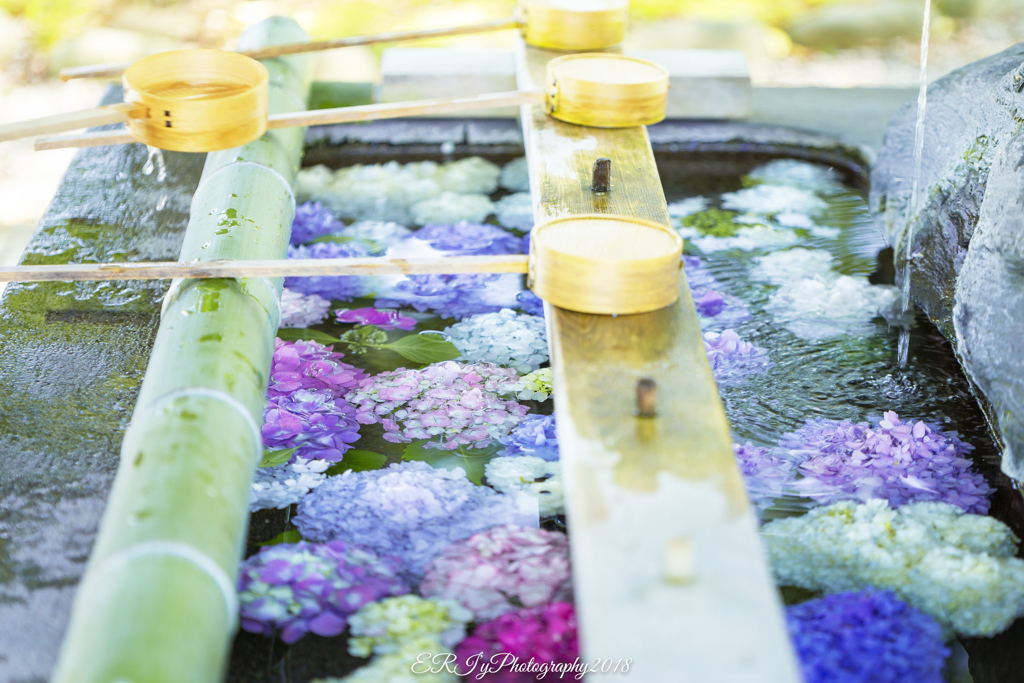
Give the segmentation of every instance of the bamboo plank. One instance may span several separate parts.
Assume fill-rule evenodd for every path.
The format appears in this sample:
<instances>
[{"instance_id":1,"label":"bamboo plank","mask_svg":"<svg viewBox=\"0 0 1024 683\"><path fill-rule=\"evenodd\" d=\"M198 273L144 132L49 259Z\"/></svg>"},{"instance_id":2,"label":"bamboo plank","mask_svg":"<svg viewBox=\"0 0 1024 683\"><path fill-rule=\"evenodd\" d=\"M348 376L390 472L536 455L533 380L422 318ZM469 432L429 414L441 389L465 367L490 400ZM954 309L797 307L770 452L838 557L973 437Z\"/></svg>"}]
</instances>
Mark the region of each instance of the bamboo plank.
<instances>
[{"instance_id":1,"label":"bamboo plank","mask_svg":"<svg viewBox=\"0 0 1024 683\"><path fill-rule=\"evenodd\" d=\"M83 281L122 280L150 280L174 278L194 278L198 279L309 276L479 273L527 273L527 255L490 256L394 258L371 257L363 258L260 260L223 260L196 262L153 262L20 266L0 268L0 282Z\"/></svg>"},{"instance_id":2,"label":"bamboo plank","mask_svg":"<svg viewBox=\"0 0 1024 683\"><path fill-rule=\"evenodd\" d=\"M794 683L801 680L786 632L780 602L765 562L754 515L750 512L732 450L728 426L704 350L698 320L684 277L678 304L650 313L614 317L575 313L546 305L555 388L557 424L566 493L583 655L588 664L599 664L588 680L631 680L653 683L689 680L722 682ZM646 130L641 127L614 130L577 127L547 118L539 107L524 106L522 118L537 224L556 217L587 213L616 213L669 225L666 203ZM519 43L516 55L520 89L540 82L546 61L555 56ZM656 417L638 417L635 412L636 386L643 377L655 379L659 398ZM611 158L611 190L603 193L591 192L591 169L597 157ZM616 672L600 673L600 667L609 657ZM631 659L627 674L615 663Z\"/></svg>"}]
</instances>

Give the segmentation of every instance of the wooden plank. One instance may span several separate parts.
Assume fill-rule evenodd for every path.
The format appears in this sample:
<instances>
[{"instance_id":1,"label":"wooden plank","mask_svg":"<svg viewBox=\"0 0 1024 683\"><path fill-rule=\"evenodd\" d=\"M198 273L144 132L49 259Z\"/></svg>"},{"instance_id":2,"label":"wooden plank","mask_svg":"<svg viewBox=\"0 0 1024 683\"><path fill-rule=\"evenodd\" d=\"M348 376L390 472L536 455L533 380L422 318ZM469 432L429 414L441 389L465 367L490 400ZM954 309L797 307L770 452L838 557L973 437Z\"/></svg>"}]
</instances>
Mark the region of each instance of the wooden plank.
<instances>
[{"instance_id":1,"label":"wooden plank","mask_svg":"<svg viewBox=\"0 0 1024 683\"><path fill-rule=\"evenodd\" d=\"M765 562L754 516L749 509L731 447L728 426L703 347L696 312L684 281L679 303L653 313L613 317L575 313L546 305L555 387L557 424L565 483L583 656L588 663L631 659L628 672L591 673L587 680L633 680L648 683L688 681L794 683L801 680L785 629L779 598ZM669 215L646 129L586 129L549 119L539 107L523 106L523 123L537 223L566 214L617 213L669 224ZM520 45L516 49L520 89L541 85L545 63L555 55ZM656 418L635 416L636 382L646 377L657 381L659 396ZM590 190L591 168L597 157L611 158L611 192L598 194Z\"/></svg>"}]
</instances>

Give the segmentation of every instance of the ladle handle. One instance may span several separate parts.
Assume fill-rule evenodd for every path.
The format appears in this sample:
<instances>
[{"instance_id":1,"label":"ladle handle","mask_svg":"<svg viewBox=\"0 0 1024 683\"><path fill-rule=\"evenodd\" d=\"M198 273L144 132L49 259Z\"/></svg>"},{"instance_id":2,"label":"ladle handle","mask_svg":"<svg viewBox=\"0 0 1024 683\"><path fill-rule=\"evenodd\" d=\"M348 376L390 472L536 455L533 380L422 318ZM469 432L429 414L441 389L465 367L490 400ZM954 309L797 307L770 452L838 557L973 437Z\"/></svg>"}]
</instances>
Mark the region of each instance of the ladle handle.
<instances>
[{"instance_id":1,"label":"ladle handle","mask_svg":"<svg viewBox=\"0 0 1024 683\"><path fill-rule=\"evenodd\" d=\"M69 112L0 126L0 142L79 129L89 127L125 122L129 119L130 113L139 108L139 105L132 103L118 103L111 105L92 109Z\"/></svg>"},{"instance_id":2,"label":"ladle handle","mask_svg":"<svg viewBox=\"0 0 1024 683\"><path fill-rule=\"evenodd\" d=\"M526 273L528 257L524 255L501 255L497 256L480 256L393 258L376 257L360 258L258 260L248 261L168 262L154 262L44 265L0 267L0 282L143 280L178 278L215 278L364 275L483 273Z\"/></svg>"},{"instance_id":3,"label":"ladle handle","mask_svg":"<svg viewBox=\"0 0 1024 683\"><path fill-rule=\"evenodd\" d=\"M330 124L437 114L489 108L497 108L544 102L543 92L539 90L521 90L507 92L491 93L465 98L441 99L379 104L287 113L268 117L268 128L279 128ZM124 144L134 142L129 132L122 130L114 130L54 137L38 138L35 143L35 151L57 149Z\"/></svg>"},{"instance_id":4,"label":"ladle handle","mask_svg":"<svg viewBox=\"0 0 1024 683\"><path fill-rule=\"evenodd\" d=\"M479 109L499 108L544 102L544 93L539 90L521 90L486 94L463 98L424 100L406 102L388 103L296 112L268 116L268 128L277 128L320 125L448 113Z\"/></svg>"},{"instance_id":5,"label":"ladle handle","mask_svg":"<svg viewBox=\"0 0 1024 683\"><path fill-rule=\"evenodd\" d=\"M408 31L389 32L363 36L356 36L313 42L288 44L238 52L254 59L263 59L302 53L373 44L479 33L516 28L522 25L521 21L513 17L499 19L453 27ZM62 69L59 73L61 80L66 81L79 78L96 77L115 77L120 75L131 63L107 63Z\"/></svg>"}]
</instances>

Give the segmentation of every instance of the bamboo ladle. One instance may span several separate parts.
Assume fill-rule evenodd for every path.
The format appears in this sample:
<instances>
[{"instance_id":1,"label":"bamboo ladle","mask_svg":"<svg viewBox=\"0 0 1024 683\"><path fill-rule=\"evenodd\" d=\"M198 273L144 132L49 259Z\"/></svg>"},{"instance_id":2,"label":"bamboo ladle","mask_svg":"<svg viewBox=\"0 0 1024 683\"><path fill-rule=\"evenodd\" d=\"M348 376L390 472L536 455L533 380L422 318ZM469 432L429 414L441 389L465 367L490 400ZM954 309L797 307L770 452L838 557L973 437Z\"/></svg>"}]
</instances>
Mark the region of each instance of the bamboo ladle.
<instances>
[{"instance_id":1,"label":"bamboo ladle","mask_svg":"<svg viewBox=\"0 0 1024 683\"><path fill-rule=\"evenodd\" d=\"M313 42L289 44L238 52L255 60L294 54L373 44L408 41L419 39L471 34L519 28L528 44L538 47L557 50L582 51L605 49L620 44L624 38L628 17L628 0L520 0L515 16L460 26L349 37ZM115 77L124 72L131 63L111 63L62 69L59 74L62 80L91 77Z\"/></svg>"},{"instance_id":2,"label":"bamboo ladle","mask_svg":"<svg viewBox=\"0 0 1024 683\"><path fill-rule=\"evenodd\" d=\"M474 97L371 105L289 113L267 116L267 71L259 62L239 54L214 50L190 50L156 54L133 64L123 75L126 103L0 127L0 141L79 128L97 123L128 122L126 131L105 131L37 140L36 150L142 142L150 146L174 151L201 152L233 148L256 139L269 128L318 125L540 103L546 103L546 112L556 119L576 124L612 128L651 124L664 119L668 85L668 71L653 62L607 53L569 55L549 61L545 89L483 94Z\"/></svg>"}]
</instances>

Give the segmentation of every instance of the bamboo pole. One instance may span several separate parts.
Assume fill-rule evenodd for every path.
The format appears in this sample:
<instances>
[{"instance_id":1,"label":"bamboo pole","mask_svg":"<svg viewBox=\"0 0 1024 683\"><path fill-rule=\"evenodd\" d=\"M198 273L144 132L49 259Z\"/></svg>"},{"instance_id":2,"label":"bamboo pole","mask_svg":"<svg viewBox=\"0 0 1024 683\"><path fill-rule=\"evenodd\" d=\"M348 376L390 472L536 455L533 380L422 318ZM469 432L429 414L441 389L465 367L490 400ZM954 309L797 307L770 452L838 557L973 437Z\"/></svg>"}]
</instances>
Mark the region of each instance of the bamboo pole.
<instances>
[{"instance_id":1,"label":"bamboo pole","mask_svg":"<svg viewBox=\"0 0 1024 683\"><path fill-rule=\"evenodd\" d=\"M321 41L281 45L252 50L238 50L239 53L259 60L301 53L365 45L480 33L519 28L523 24L514 17L503 18L459 26L430 29L389 32L363 36L354 36ZM61 69L59 73L61 80L66 81L79 78L100 77L117 77L132 63L119 62Z\"/></svg>"},{"instance_id":2,"label":"bamboo pole","mask_svg":"<svg viewBox=\"0 0 1024 683\"><path fill-rule=\"evenodd\" d=\"M480 109L498 108L543 102L544 94L538 89L492 93L463 98L437 99L333 108L309 112L303 111L268 115L267 128L272 129L346 123L415 116L422 116ZM99 131L79 134L38 138L35 143L35 151L132 143L136 141L127 131Z\"/></svg>"},{"instance_id":3,"label":"bamboo pole","mask_svg":"<svg viewBox=\"0 0 1024 683\"><path fill-rule=\"evenodd\" d=\"M243 548L248 517L249 484L262 450L259 428L277 325L279 280L255 279L176 280L165 300L161 323L136 407L122 446L121 461L89 564L77 593L71 619L52 682L57 683L213 683L221 679L238 617L234 581ZM272 131L250 145L209 155L195 197L180 260L279 259L285 255L294 211L293 184L302 149L302 129ZM309 86L310 68L306 57L286 57L266 63L272 77L271 106L276 113L301 108ZM306 34L292 21L274 17L251 28L242 37L243 48L302 40Z\"/></svg>"},{"instance_id":4,"label":"bamboo pole","mask_svg":"<svg viewBox=\"0 0 1024 683\"><path fill-rule=\"evenodd\" d=\"M0 267L0 282L146 280L191 278L198 279L223 278L275 278L295 276L326 276L349 275L355 276L409 274L502 273L526 273L528 257L524 255L394 258L374 257L362 258L258 260L246 261L147 262Z\"/></svg>"}]
</instances>

